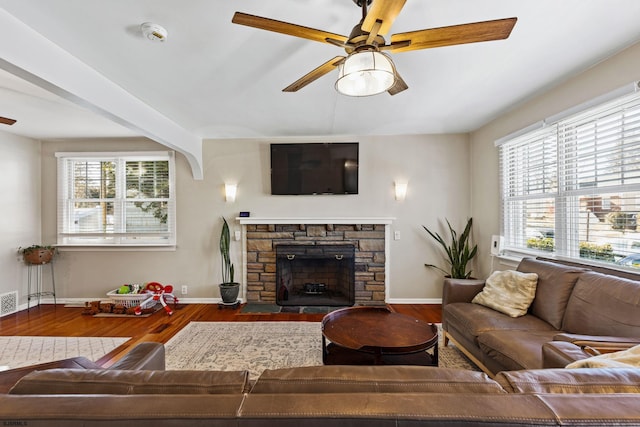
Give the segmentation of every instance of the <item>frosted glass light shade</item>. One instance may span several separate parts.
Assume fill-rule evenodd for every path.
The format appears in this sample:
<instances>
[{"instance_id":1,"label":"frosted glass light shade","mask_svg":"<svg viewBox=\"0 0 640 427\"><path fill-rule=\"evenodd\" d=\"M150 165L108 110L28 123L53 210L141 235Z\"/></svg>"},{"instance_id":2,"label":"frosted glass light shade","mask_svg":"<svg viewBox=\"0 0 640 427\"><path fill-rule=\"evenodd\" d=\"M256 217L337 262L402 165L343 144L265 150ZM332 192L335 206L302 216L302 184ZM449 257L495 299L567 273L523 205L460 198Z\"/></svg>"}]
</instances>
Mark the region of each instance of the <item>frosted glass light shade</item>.
<instances>
[{"instance_id":1,"label":"frosted glass light shade","mask_svg":"<svg viewBox=\"0 0 640 427\"><path fill-rule=\"evenodd\" d=\"M398 201L402 201L405 199L407 191L408 183L405 181L396 181L395 184L395 199Z\"/></svg>"},{"instance_id":2,"label":"frosted glass light shade","mask_svg":"<svg viewBox=\"0 0 640 427\"><path fill-rule=\"evenodd\" d=\"M229 183L225 183L225 197L227 202L232 203L234 202L236 198L237 188L237 184Z\"/></svg>"},{"instance_id":3,"label":"frosted glass light shade","mask_svg":"<svg viewBox=\"0 0 640 427\"><path fill-rule=\"evenodd\" d=\"M363 51L350 54L339 68L339 76L335 86L337 91L342 94L350 96L366 96L375 95L386 91L394 85L395 81L395 71L394 66L390 58L386 55L382 53L374 51Z\"/></svg>"}]
</instances>

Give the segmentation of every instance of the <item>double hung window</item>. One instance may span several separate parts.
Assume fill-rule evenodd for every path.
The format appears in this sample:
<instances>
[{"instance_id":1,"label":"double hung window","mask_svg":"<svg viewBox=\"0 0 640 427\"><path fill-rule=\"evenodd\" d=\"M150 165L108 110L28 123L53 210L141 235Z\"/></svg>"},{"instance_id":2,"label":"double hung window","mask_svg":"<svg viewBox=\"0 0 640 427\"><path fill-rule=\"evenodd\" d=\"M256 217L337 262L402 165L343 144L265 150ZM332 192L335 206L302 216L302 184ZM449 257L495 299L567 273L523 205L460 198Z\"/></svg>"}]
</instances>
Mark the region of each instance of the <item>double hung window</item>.
<instances>
[{"instance_id":1,"label":"double hung window","mask_svg":"<svg viewBox=\"0 0 640 427\"><path fill-rule=\"evenodd\" d=\"M636 91L548 122L513 137L507 137L497 143L499 149L502 211L502 231L507 252L543 254L565 258L618 264L640 268L640 92Z\"/></svg>"},{"instance_id":2,"label":"double hung window","mask_svg":"<svg viewBox=\"0 0 640 427\"><path fill-rule=\"evenodd\" d=\"M125 153L56 153L58 164L58 245L65 246L175 246L175 201L174 152L151 152Z\"/></svg>"}]
</instances>

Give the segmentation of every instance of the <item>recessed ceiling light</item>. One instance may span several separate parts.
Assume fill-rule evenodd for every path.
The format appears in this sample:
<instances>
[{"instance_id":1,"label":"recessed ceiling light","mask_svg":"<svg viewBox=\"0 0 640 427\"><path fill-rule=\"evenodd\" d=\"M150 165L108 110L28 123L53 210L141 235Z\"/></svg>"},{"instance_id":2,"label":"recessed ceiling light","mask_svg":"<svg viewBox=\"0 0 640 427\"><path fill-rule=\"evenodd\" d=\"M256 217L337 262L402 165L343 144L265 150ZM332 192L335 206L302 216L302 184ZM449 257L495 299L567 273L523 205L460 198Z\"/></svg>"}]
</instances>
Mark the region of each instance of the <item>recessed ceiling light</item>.
<instances>
[{"instance_id":1,"label":"recessed ceiling light","mask_svg":"<svg viewBox=\"0 0 640 427\"><path fill-rule=\"evenodd\" d=\"M163 42L167 39L168 34L167 30L161 26L157 24L149 22L144 22L146 23L141 24L141 30L145 37L153 41L158 41Z\"/></svg>"}]
</instances>

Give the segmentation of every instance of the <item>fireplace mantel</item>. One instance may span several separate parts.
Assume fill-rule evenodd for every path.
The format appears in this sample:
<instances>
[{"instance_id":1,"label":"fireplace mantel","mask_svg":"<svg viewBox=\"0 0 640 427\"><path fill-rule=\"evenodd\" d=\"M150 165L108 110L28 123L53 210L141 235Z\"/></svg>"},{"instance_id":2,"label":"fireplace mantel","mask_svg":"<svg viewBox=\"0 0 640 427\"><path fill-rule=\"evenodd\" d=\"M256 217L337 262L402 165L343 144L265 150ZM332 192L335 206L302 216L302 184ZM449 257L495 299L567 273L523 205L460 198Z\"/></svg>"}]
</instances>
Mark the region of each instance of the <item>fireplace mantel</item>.
<instances>
[{"instance_id":1,"label":"fireplace mantel","mask_svg":"<svg viewBox=\"0 0 640 427\"><path fill-rule=\"evenodd\" d=\"M236 219L241 225L254 224L379 224L390 225L396 219L392 217L237 217Z\"/></svg>"}]
</instances>

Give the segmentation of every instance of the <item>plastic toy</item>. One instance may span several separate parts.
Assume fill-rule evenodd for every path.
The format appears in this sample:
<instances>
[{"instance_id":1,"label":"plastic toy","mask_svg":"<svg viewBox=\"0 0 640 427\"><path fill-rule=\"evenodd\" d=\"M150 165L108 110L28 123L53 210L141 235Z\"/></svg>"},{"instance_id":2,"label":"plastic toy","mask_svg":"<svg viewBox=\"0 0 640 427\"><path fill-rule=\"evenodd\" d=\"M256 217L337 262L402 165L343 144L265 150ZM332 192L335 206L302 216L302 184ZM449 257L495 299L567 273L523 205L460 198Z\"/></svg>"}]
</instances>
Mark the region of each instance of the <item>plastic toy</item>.
<instances>
[{"instance_id":1,"label":"plastic toy","mask_svg":"<svg viewBox=\"0 0 640 427\"><path fill-rule=\"evenodd\" d=\"M162 284L155 282L149 282L145 287L145 289L153 293L149 297L140 303L135 309L135 315L142 315L142 307L146 305L150 305L151 302L160 302L168 315L173 315L173 310L167 305L167 299L171 300L174 304L178 304L178 298L173 293L173 286L169 285L163 286Z\"/></svg>"}]
</instances>

